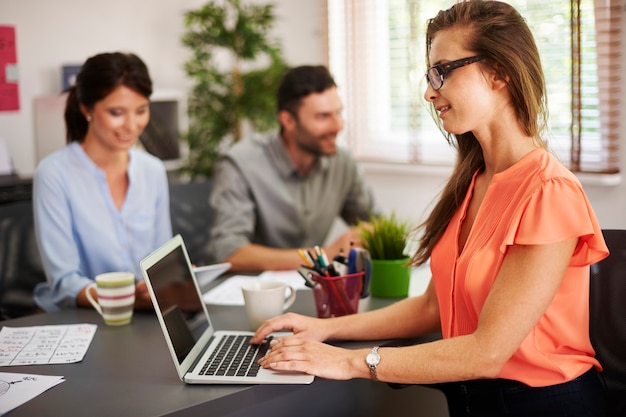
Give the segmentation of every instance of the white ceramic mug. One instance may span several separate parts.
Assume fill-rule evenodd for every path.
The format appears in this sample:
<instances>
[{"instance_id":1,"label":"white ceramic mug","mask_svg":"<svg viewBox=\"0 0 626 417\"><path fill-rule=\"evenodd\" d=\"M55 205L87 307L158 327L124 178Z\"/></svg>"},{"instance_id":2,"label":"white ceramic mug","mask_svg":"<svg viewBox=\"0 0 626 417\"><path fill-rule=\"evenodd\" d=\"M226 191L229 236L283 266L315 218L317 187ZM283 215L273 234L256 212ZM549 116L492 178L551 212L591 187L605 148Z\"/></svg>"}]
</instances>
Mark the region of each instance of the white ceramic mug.
<instances>
[{"instance_id":1,"label":"white ceramic mug","mask_svg":"<svg viewBox=\"0 0 626 417\"><path fill-rule=\"evenodd\" d=\"M133 313L135 298L135 285L134 274L126 272L111 272L101 274L96 277L94 283L89 284L86 288L86 296L95 309L103 318L106 324L114 326L126 325L131 322ZM97 294L97 300L93 298L92 291L95 287Z\"/></svg>"},{"instance_id":2,"label":"white ceramic mug","mask_svg":"<svg viewBox=\"0 0 626 417\"><path fill-rule=\"evenodd\" d=\"M280 315L294 303L296 296L296 292L294 288L282 282L276 281L268 281L261 280L249 283L242 286L242 290L245 302L246 310L250 324L252 330L256 330L265 320Z\"/></svg>"}]
</instances>

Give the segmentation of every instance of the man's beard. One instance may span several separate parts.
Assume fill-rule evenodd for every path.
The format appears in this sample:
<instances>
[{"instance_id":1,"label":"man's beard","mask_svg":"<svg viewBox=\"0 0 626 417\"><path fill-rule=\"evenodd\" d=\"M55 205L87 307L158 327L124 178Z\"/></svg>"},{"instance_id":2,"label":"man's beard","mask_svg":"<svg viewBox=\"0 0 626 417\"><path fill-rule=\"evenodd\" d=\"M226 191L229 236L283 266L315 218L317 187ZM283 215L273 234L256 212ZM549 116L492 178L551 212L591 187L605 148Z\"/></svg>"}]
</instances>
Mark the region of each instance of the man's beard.
<instances>
[{"instance_id":1,"label":"man's beard","mask_svg":"<svg viewBox=\"0 0 626 417\"><path fill-rule=\"evenodd\" d=\"M332 152L324 151L320 144L321 141L326 141L328 136L336 137L336 134L326 134L319 136L315 137L311 140L307 141L298 140L296 141L297 145L300 150L316 157L332 155L336 154L336 147L333 147ZM306 135L309 139L312 136L307 133Z\"/></svg>"}]
</instances>

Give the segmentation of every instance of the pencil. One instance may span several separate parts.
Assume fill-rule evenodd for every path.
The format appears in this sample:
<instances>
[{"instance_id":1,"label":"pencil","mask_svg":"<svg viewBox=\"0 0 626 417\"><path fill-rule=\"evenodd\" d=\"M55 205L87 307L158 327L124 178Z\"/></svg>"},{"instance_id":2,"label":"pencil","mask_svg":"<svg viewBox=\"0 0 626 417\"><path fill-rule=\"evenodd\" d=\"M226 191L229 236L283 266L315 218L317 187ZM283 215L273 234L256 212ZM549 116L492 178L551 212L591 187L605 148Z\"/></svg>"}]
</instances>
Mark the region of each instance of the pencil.
<instances>
[{"instance_id":1,"label":"pencil","mask_svg":"<svg viewBox=\"0 0 626 417\"><path fill-rule=\"evenodd\" d=\"M314 267L314 264L312 264L308 256L302 249L298 249L298 253L302 260L305 266L312 268Z\"/></svg>"}]
</instances>

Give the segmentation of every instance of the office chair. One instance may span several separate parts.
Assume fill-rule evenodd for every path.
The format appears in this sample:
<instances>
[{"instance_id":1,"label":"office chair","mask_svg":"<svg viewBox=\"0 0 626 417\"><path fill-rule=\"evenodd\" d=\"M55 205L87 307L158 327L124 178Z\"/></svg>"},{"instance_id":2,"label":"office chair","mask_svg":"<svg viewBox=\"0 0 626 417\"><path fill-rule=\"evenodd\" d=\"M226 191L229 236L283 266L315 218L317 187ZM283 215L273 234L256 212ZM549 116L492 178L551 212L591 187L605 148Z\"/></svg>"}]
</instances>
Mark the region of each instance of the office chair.
<instances>
[{"instance_id":1,"label":"office chair","mask_svg":"<svg viewBox=\"0 0 626 417\"><path fill-rule=\"evenodd\" d=\"M191 262L196 265L206 265L209 261L206 251L208 243L211 224L212 220L211 211L209 204L209 197L211 190L211 182L207 180L199 182L192 182L170 183L169 189L170 193L170 212L172 224L173 234L181 234L187 248Z\"/></svg>"},{"instance_id":2,"label":"office chair","mask_svg":"<svg viewBox=\"0 0 626 417\"><path fill-rule=\"evenodd\" d=\"M614 230L603 230L604 238L610 252L610 256L591 266L590 283L590 337L598 359L604 368L603 373L607 383L609 402L609 416L622 417L626 416L626 230Z\"/></svg>"},{"instance_id":3,"label":"office chair","mask_svg":"<svg viewBox=\"0 0 626 417\"><path fill-rule=\"evenodd\" d=\"M32 204L29 200L0 205L0 319L15 318L35 313L38 309L33 298L33 289L38 283L46 280L35 236Z\"/></svg>"}]
</instances>

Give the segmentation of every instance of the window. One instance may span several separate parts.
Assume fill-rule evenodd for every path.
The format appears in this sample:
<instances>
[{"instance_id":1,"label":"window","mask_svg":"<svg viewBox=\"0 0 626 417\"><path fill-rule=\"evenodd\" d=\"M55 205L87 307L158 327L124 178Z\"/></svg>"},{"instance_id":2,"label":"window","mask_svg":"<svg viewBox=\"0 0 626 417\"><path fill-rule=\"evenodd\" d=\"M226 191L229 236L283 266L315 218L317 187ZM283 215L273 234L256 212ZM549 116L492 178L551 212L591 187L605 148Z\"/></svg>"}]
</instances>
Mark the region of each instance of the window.
<instances>
[{"instance_id":1,"label":"window","mask_svg":"<svg viewBox=\"0 0 626 417\"><path fill-rule=\"evenodd\" d=\"M340 88L345 107L346 124L343 138L359 160L429 164L452 163L455 153L447 144L432 119L429 108L423 97L426 86L423 74L426 70L424 38L426 22L440 10L450 7L452 0L328 0L328 31L330 68ZM619 127L619 29L622 9L616 0L589 0L558 0L547 2L532 0L510 0L526 19L539 46L548 90L550 144L567 166L574 171L614 173L619 171L618 157Z\"/></svg>"}]
</instances>

